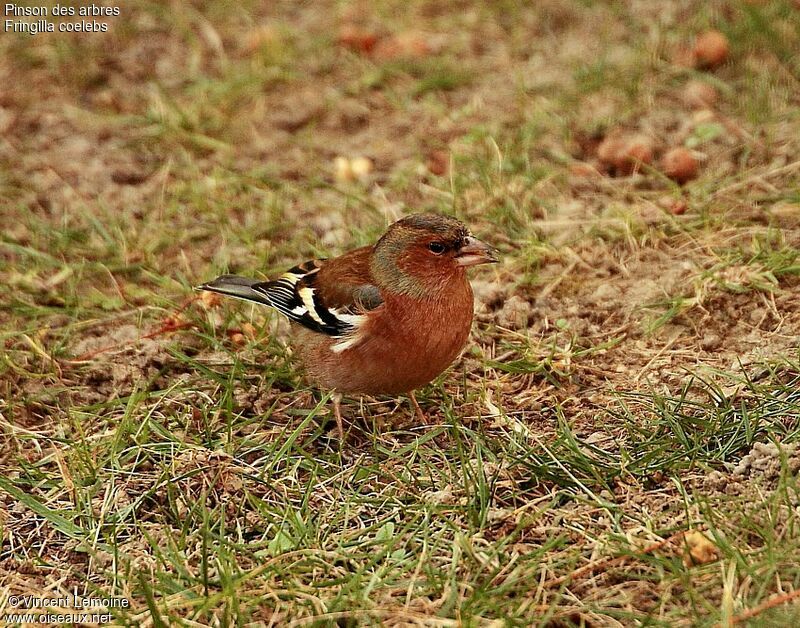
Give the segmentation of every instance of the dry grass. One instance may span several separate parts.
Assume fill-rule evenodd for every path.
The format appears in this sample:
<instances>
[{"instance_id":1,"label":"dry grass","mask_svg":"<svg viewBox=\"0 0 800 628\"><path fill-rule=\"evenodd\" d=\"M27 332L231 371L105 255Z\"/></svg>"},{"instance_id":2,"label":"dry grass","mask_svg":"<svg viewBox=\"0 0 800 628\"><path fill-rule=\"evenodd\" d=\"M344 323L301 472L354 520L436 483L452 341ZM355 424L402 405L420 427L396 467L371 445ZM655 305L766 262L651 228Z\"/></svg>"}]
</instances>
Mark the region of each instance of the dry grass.
<instances>
[{"instance_id":1,"label":"dry grass","mask_svg":"<svg viewBox=\"0 0 800 628\"><path fill-rule=\"evenodd\" d=\"M794 2L415 2L126 4L106 35L3 36L0 46L0 145L0 342L0 612L10 622L11 596L78 594L129 599L131 609L110 609L116 623L130 625L733 625L790 625L800 619L794 600L799 584L798 492L800 397L800 160L800 12ZM368 243L391 221L411 209L454 213L503 251L504 264L476 273L477 321L471 347L452 370L419 394L433 424L415 425L406 406L387 399L349 400L347 445L337 443L324 394L305 387L292 362L285 323L259 308L197 300L190 287L222 270L272 275L295 262ZM613 133L645 133L653 143L655 161L621 177L597 160L597 143ZM729 61L713 71L694 70L680 62L696 34L711 26L724 32L732 42ZM700 176L681 187L660 174L659 157L676 144L696 150ZM368 156L375 168L363 177L336 178L336 157ZM719 98L710 108L686 100L691 80L713 86Z\"/></svg>"}]
</instances>

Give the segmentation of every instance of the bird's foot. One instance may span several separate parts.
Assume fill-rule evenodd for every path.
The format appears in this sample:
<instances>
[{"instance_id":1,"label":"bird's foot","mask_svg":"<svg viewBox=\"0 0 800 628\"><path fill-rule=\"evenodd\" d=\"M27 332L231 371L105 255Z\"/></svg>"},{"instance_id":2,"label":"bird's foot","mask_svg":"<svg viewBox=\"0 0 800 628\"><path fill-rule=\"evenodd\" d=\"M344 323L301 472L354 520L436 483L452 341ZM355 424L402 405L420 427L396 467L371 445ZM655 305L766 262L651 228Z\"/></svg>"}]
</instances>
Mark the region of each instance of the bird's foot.
<instances>
[{"instance_id":1,"label":"bird's foot","mask_svg":"<svg viewBox=\"0 0 800 628\"><path fill-rule=\"evenodd\" d=\"M415 416L417 420L420 424L427 425L428 421L427 417L422 410L416 398L414 391L409 392L409 398L412 404L414 410Z\"/></svg>"},{"instance_id":2,"label":"bird's foot","mask_svg":"<svg viewBox=\"0 0 800 628\"><path fill-rule=\"evenodd\" d=\"M342 394L338 393L334 393L332 396L333 408L335 418L337 426L337 432L339 437L340 443L343 443L345 437L344 433L343 420L341 412L341 408Z\"/></svg>"}]
</instances>

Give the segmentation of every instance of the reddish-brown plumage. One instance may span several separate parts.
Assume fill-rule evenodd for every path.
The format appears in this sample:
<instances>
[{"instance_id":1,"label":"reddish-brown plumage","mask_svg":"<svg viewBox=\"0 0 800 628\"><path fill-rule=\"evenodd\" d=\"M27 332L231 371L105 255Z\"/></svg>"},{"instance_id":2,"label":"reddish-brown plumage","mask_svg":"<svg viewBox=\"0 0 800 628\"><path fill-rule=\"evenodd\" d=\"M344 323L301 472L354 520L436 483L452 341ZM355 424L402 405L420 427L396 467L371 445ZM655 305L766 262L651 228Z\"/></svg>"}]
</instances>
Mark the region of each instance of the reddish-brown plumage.
<instances>
[{"instance_id":1,"label":"reddish-brown plumage","mask_svg":"<svg viewBox=\"0 0 800 628\"><path fill-rule=\"evenodd\" d=\"M461 352L469 335L473 314L473 294L464 269L460 269L442 291L429 298L419 298L384 293L384 303L367 314L367 321L359 332L364 339L351 348L335 354L331 348L338 340L299 327L296 349L308 375L317 385L344 393L393 395L408 392L427 384L445 370Z\"/></svg>"},{"instance_id":2,"label":"reddish-brown plumage","mask_svg":"<svg viewBox=\"0 0 800 628\"><path fill-rule=\"evenodd\" d=\"M364 312L365 320L356 333L357 338L349 348L337 351L340 340L299 327L296 349L310 379L322 387L345 393L370 394L396 394L409 392L430 382L448 367L463 349L469 335L473 314L473 295L460 254L468 241L476 242L462 224L451 218L425 215L408 218L395 224L375 246L361 248L324 263L315 282L321 299L330 307L342 307L359 301L352 296L360 286L378 286L382 302L379 306ZM479 242L481 261L493 261L489 248ZM444 243L447 250L439 255L430 251L431 243Z\"/></svg>"},{"instance_id":3,"label":"reddish-brown plumage","mask_svg":"<svg viewBox=\"0 0 800 628\"><path fill-rule=\"evenodd\" d=\"M296 340L293 345L309 379L320 387L334 390L334 408L340 433L342 428L339 400L341 394L409 394L421 421L424 417L412 394L414 390L429 383L449 366L462 350L468 338L473 316L473 294L465 272L468 266L496 261L493 249L473 237L461 222L446 216L419 214L409 216L393 224L375 245L357 249L336 258L309 262L292 269L277 280L266 283L230 275L220 277L201 288L269 305L278 309L295 322Z\"/></svg>"},{"instance_id":4,"label":"reddish-brown plumage","mask_svg":"<svg viewBox=\"0 0 800 628\"><path fill-rule=\"evenodd\" d=\"M373 246L365 246L351 251L336 258L325 261L320 270L316 281L321 299L330 307L338 308L350 306L353 301L353 290L360 285L370 284L374 283L371 278L369 266Z\"/></svg>"}]
</instances>

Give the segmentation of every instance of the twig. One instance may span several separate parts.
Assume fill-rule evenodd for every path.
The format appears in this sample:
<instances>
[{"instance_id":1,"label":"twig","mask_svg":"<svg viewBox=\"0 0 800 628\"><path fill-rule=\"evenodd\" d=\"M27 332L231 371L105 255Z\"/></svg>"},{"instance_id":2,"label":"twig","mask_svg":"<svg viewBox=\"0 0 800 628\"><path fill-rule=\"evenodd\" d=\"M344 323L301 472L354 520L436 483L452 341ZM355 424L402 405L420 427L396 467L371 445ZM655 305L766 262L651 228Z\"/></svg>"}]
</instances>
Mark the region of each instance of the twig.
<instances>
[{"instance_id":1,"label":"twig","mask_svg":"<svg viewBox=\"0 0 800 628\"><path fill-rule=\"evenodd\" d=\"M668 351L681 336L681 332L677 331L673 336L649 361L634 378L634 382L638 382L649 368L667 351Z\"/></svg>"},{"instance_id":2,"label":"twig","mask_svg":"<svg viewBox=\"0 0 800 628\"><path fill-rule=\"evenodd\" d=\"M566 277L568 277L577 266L579 262L577 261L572 261L565 270L561 273L551 282L540 291L538 298L544 298L550 294Z\"/></svg>"},{"instance_id":3,"label":"twig","mask_svg":"<svg viewBox=\"0 0 800 628\"><path fill-rule=\"evenodd\" d=\"M163 334L181 330L194 326L194 323L187 321L181 321L180 315L190 306L200 298L198 297L190 297L157 329L154 331L139 337L133 342L130 341L102 347L93 351L87 352L71 360L64 360L63 362L69 364L75 364L86 361L100 354L110 351L126 348L139 341L153 338Z\"/></svg>"},{"instance_id":4,"label":"twig","mask_svg":"<svg viewBox=\"0 0 800 628\"><path fill-rule=\"evenodd\" d=\"M771 177L788 174L795 170L800 169L800 160L798 160L766 172L757 173L746 179L729 185L723 188L717 190L712 194L715 198L728 193L738 190L751 184L760 179L767 177Z\"/></svg>"},{"instance_id":5,"label":"twig","mask_svg":"<svg viewBox=\"0 0 800 628\"><path fill-rule=\"evenodd\" d=\"M624 555L622 556L610 557L604 558L584 566L566 575L546 581L543 586L545 588L551 588L563 584L564 582L574 580L602 569L604 570L617 565L623 564L636 556ZM648 554L669 544L682 538L686 533L686 531L681 531L667 538L647 546L636 554L641 555Z\"/></svg>"},{"instance_id":6,"label":"twig","mask_svg":"<svg viewBox=\"0 0 800 628\"><path fill-rule=\"evenodd\" d=\"M196 324L192 322L186 322L178 323L173 320L169 320L156 330L152 332L139 337L135 341L106 346L90 352L85 353L71 360L65 361L66 363L74 364L87 361L98 355L109 351L127 348L133 344L142 340L151 339L160 335L177 331L191 327Z\"/></svg>"},{"instance_id":7,"label":"twig","mask_svg":"<svg viewBox=\"0 0 800 628\"><path fill-rule=\"evenodd\" d=\"M730 624L732 625L744 622L754 617L771 608L782 605L796 598L800 598L800 588L796 590L776 596L766 601L731 618Z\"/></svg>"}]
</instances>

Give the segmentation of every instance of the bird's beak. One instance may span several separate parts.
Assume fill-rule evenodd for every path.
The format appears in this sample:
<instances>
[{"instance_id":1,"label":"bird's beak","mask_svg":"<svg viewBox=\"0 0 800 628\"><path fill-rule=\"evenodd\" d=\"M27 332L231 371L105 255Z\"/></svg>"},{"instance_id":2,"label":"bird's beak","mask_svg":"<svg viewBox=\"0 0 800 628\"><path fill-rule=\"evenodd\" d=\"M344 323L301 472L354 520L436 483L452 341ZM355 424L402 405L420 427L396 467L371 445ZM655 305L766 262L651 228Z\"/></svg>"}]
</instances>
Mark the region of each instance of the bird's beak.
<instances>
[{"instance_id":1,"label":"bird's beak","mask_svg":"<svg viewBox=\"0 0 800 628\"><path fill-rule=\"evenodd\" d=\"M465 267L481 264L498 262L497 251L492 247L472 236L468 236L456 254L455 258L458 265Z\"/></svg>"}]
</instances>

